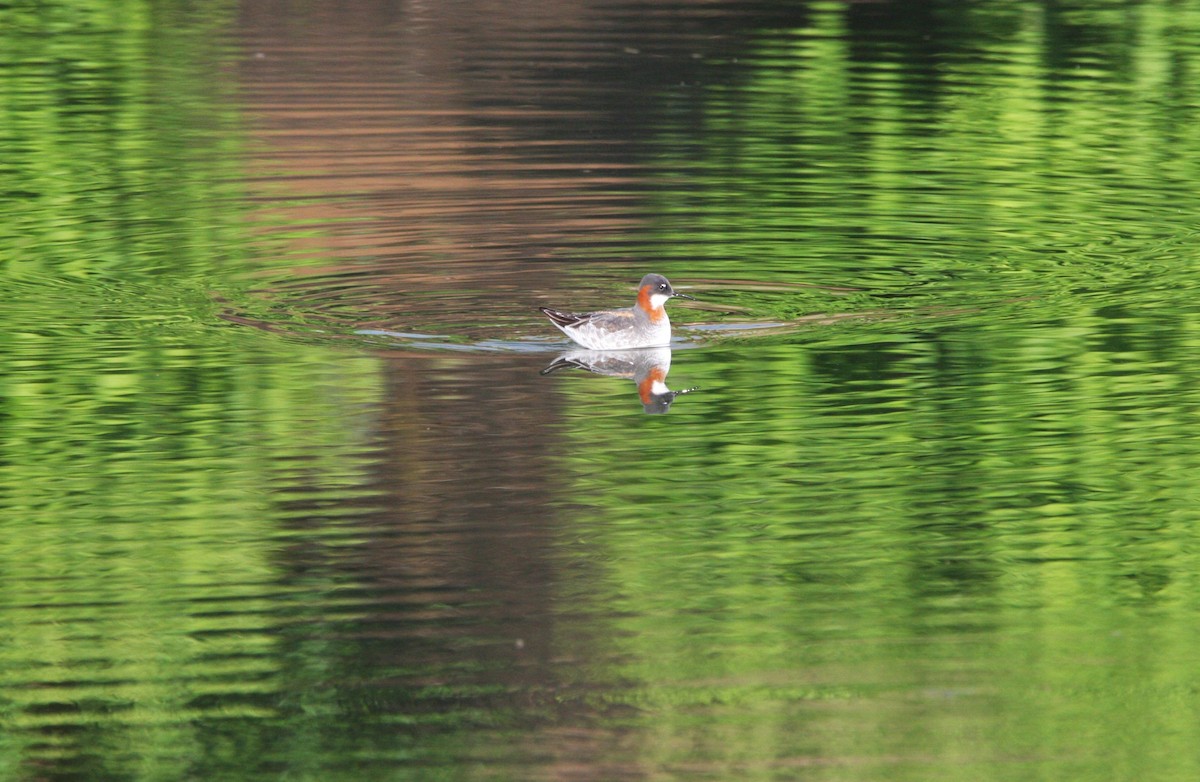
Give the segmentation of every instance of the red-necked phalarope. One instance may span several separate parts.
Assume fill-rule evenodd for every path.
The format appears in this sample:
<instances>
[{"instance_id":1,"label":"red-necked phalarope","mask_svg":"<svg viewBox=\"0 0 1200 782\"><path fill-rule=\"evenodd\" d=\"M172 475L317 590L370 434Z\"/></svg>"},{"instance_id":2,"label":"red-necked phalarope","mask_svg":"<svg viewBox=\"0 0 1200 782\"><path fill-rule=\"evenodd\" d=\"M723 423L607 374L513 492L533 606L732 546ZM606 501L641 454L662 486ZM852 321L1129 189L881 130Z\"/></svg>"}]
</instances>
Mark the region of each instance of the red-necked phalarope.
<instances>
[{"instance_id":1,"label":"red-necked phalarope","mask_svg":"<svg viewBox=\"0 0 1200 782\"><path fill-rule=\"evenodd\" d=\"M575 342L590 350L613 350L668 346L671 339L671 325L663 304L672 298L695 299L690 296L674 291L669 281L661 275L652 273L645 276L639 285L636 303L628 308L574 314L543 307L539 308L556 326Z\"/></svg>"}]
</instances>

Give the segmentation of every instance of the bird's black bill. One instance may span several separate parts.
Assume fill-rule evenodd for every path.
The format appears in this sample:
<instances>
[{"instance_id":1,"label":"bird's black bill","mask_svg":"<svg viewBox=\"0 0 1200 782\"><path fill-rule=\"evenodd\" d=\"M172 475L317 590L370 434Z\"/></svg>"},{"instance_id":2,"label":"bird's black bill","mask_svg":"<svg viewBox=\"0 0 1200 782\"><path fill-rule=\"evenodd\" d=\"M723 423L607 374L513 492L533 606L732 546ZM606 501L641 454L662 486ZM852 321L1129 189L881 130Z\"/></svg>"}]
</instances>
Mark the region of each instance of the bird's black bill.
<instances>
[{"instance_id":1,"label":"bird's black bill","mask_svg":"<svg viewBox=\"0 0 1200 782\"><path fill-rule=\"evenodd\" d=\"M680 293L676 292L672 294L672 298L681 298L689 300L696 301L695 297Z\"/></svg>"}]
</instances>

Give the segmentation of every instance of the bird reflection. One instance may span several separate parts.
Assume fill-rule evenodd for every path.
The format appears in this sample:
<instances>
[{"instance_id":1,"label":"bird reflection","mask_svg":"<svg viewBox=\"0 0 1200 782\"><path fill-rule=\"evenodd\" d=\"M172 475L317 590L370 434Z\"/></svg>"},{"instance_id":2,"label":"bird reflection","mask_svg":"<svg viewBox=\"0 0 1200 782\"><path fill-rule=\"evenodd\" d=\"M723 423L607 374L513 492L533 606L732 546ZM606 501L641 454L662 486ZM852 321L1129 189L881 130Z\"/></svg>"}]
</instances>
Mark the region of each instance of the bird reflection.
<instances>
[{"instance_id":1,"label":"bird reflection","mask_svg":"<svg viewBox=\"0 0 1200 782\"><path fill-rule=\"evenodd\" d=\"M670 369L672 352L669 347L626 350L574 350L563 353L542 371L541 375L548 375L561 369L575 367L602 375L632 379L636 383L645 413L653 414L667 413L676 397L699 390L695 388L673 391L666 387L666 378Z\"/></svg>"}]
</instances>

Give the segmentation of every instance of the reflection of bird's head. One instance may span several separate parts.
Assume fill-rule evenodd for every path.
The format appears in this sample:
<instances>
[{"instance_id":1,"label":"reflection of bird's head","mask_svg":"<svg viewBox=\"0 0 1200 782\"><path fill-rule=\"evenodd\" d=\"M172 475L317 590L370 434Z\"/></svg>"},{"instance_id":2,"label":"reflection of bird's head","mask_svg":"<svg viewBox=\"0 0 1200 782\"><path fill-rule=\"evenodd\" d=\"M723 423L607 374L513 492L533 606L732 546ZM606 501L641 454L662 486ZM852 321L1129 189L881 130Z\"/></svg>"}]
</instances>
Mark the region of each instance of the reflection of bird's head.
<instances>
[{"instance_id":1,"label":"reflection of bird's head","mask_svg":"<svg viewBox=\"0 0 1200 782\"><path fill-rule=\"evenodd\" d=\"M666 413L677 396L698 390L694 388L676 391L669 390L665 382L669 365L657 364L648 368L646 372L637 377L639 397L647 414L657 414Z\"/></svg>"},{"instance_id":2,"label":"reflection of bird's head","mask_svg":"<svg viewBox=\"0 0 1200 782\"><path fill-rule=\"evenodd\" d=\"M668 412L676 397L699 390L696 388L691 388L674 391L666 391L662 393L652 394L649 400L642 398L645 413L650 414L662 414Z\"/></svg>"}]
</instances>

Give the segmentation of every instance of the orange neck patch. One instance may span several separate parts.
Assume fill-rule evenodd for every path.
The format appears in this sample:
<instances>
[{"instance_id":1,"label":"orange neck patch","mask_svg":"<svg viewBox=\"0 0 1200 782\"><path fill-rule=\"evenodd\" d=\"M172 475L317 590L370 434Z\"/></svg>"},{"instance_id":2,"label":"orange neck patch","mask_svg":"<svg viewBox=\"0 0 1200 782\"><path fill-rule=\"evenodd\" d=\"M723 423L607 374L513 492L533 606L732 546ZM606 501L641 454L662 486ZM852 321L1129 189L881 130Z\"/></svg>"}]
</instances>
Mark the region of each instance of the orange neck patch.
<instances>
[{"instance_id":1,"label":"orange neck patch","mask_svg":"<svg viewBox=\"0 0 1200 782\"><path fill-rule=\"evenodd\" d=\"M652 322L658 322L665 314L665 308L662 307L654 308L651 299L651 286L647 285L639 289L637 301L640 308L647 313Z\"/></svg>"}]
</instances>

